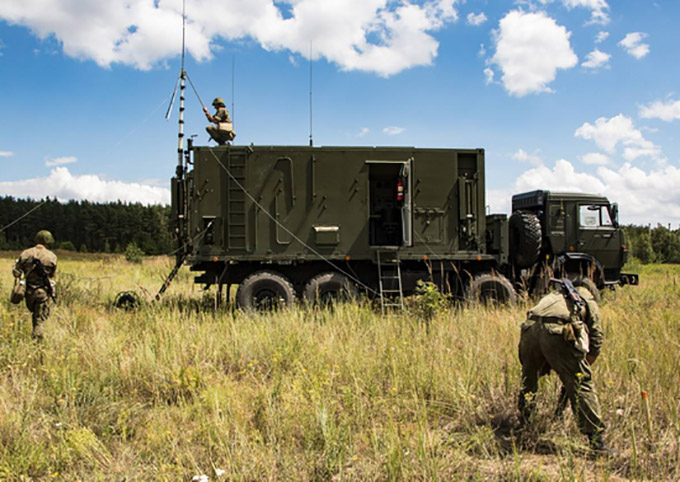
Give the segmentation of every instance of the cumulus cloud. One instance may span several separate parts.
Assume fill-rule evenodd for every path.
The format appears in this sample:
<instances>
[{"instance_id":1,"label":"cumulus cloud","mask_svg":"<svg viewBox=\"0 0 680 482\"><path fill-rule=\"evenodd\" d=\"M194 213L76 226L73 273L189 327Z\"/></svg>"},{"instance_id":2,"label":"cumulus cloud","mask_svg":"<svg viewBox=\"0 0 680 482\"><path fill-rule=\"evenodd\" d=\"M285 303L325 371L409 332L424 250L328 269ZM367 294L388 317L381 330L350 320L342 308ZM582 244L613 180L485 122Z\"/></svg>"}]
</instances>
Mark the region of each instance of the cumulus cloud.
<instances>
[{"instance_id":1,"label":"cumulus cloud","mask_svg":"<svg viewBox=\"0 0 680 482\"><path fill-rule=\"evenodd\" d=\"M612 163L611 158L605 154L597 152L592 152L579 157L583 163L591 165L607 165Z\"/></svg>"},{"instance_id":2,"label":"cumulus cloud","mask_svg":"<svg viewBox=\"0 0 680 482\"><path fill-rule=\"evenodd\" d=\"M162 204L166 205L170 203L170 189L135 183L129 183L105 180L96 175L72 175L66 167L55 167L47 177L7 182L0 182L0 193L4 195L23 197L42 198L46 196L55 197L61 201L74 200L87 200L95 202L113 202L119 200L125 202L137 202L148 205L155 204Z\"/></svg>"},{"instance_id":3,"label":"cumulus cloud","mask_svg":"<svg viewBox=\"0 0 680 482\"><path fill-rule=\"evenodd\" d=\"M363 127L357 135L359 136L357 137L362 137L366 136L370 132L369 128Z\"/></svg>"},{"instance_id":4,"label":"cumulus cloud","mask_svg":"<svg viewBox=\"0 0 680 482\"><path fill-rule=\"evenodd\" d=\"M388 126L383 129L383 133L391 136L400 134L404 132L406 128L395 126Z\"/></svg>"},{"instance_id":5,"label":"cumulus cloud","mask_svg":"<svg viewBox=\"0 0 680 482\"><path fill-rule=\"evenodd\" d=\"M646 171L627 163L618 168L600 167L593 174L578 171L568 160L557 160L553 167L541 166L528 170L519 176L511 190L490 190L487 200L493 212L508 212L510 207L509 199L512 193L516 193L540 189L594 193L605 195L613 202L619 202L621 222L641 224L677 222L680 217L680 192L677 188L680 183L680 169L674 166L665 166L656 170Z\"/></svg>"},{"instance_id":6,"label":"cumulus cloud","mask_svg":"<svg viewBox=\"0 0 680 482\"><path fill-rule=\"evenodd\" d=\"M481 25L487 21L487 16L482 12L478 14L472 13L472 12L467 15L466 20L467 24L473 26L477 26Z\"/></svg>"},{"instance_id":7,"label":"cumulus cloud","mask_svg":"<svg viewBox=\"0 0 680 482\"><path fill-rule=\"evenodd\" d=\"M50 167L71 164L77 162L77 158L73 156L67 156L65 157L59 157L55 158L47 157L45 160L45 166Z\"/></svg>"},{"instance_id":8,"label":"cumulus cloud","mask_svg":"<svg viewBox=\"0 0 680 482\"><path fill-rule=\"evenodd\" d=\"M495 33L496 52L489 61L502 71L502 82L506 90L512 95L520 97L533 93L552 92L548 86L555 78L558 69L568 69L578 64L578 58L571 48L569 39L571 34L543 12L535 12L525 13L519 9L508 13L501 21L498 29Z\"/></svg>"},{"instance_id":9,"label":"cumulus cloud","mask_svg":"<svg viewBox=\"0 0 680 482\"><path fill-rule=\"evenodd\" d=\"M602 67L607 68L610 66L608 65L611 55L601 51L599 49L595 49L587 55L586 60L581 65L585 68L594 70Z\"/></svg>"},{"instance_id":10,"label":"cumulus cloud","mask_svg":"<svg viewBox=\"0 0 680 482\"><path fill-rule=\"evenodd\" d=\"M219 47L218 41L253 40L265 49L275 51L283 50L308 58L310 41L314 46L314 59L323 58L345 70L361 70L388 76L414 66L431 65L437 56L438 44L432 34L457 19L456 0L284 0L196 0L187 5L186 37L188 53L200 61L209 60ZM10 23L26 26L42 39L54 36L62 46L64 53L75 58L91 60L104 67L119 63L146 70L160 62L177 56L181 48L182 0L83 0L76 2L65 0L25 0L20 2L0 2L0 18Z\"/></svg>"},{"instance_id":11,"label":"cumulus cloud","mask_svg":"<svg viewBox=\"0 0 680 482\"><path fill-rule=\"evenodd\" d=\"M650 46L642 41L648 36L646 33L638 32L634 32L626 35L618 44L620 46L630 55L637 59L641 59L647 55L650 51Z\"/></svg>"},{"instance_id":12,"label":"cumulus cloud","mask_svg":"<svg viewBox=\"0 0 680 482\"><path fill-rule=\"evenodd\" d=\"M513 154L512 159L517 161L524 162L528 162L535 165L541 165L543 161L541 157L535 151L532 155L520 148Z\"/></svg>"},{"instance_id":13,"label":"cumulus cloud","mask_svg":"<svg viewBox=\"0 0 680 482\"><path fill-rule=\"evenodd\" d=\"M596 35L595 42L597 44L604 42L609 36L609 32L604 31L601 31Z\"/></svg>"},{"instance_id":14,"label":"cumulus cloud","mask_svg":"<svg viewBox=\"0 0 680 482\"><path fill-rule=\"evenodd\" d=\"M610 20L608 12L610 10L606 0L562 0L564 5L568 8L583 7L587 8L591 10L591 19L589 23L592 23L606 25Z\"/></svg>"},{"instance_id":15,"label":"cumulus cloud","mask_svg":"<svg viewBox=\"0 0 680 482\"><path fill-rule=\"evenodd\" d=\"M640 130L636 129L632 120L622 114L609 119L602 117L597 119L594 125L586 122L574 132L574 136L589 140L593 140L599 148L610 154L614 154L619 146L624 146L623 156L625 160L632 161L640 157L650 157L659 160L661 159L661 148L645 138Z\"/></svg>"},{"instance_id":16,"label":"cumulus cloud","mask_svg":"<svg viewBox=\"0 0 680 482\"><path fill-rule=\"evenodd\" d=\"M0 151L0 157L13 157L14 153L11 151Z\"/></svg>"},{"instance_id":17,"label":"cumulus cloud","mask_svg":"<svg viewBox=\"0 0 680 482\"><path fill-rule=\"evenodd\" d=\"M656 101L648 105L640 107L640 117L648 119L660 119L669 122L680 118L680 101L673 101L671 100L666 102Z\"/></svg>"}]
</instances>

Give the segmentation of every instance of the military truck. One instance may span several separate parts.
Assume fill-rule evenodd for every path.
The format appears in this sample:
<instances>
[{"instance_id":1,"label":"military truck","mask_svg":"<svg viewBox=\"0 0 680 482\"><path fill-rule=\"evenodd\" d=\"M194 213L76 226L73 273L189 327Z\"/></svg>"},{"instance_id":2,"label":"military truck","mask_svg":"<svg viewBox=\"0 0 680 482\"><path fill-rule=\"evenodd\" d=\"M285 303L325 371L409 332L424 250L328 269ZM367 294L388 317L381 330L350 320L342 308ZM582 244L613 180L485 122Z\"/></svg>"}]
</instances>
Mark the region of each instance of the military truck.
<instances>
[{"instance_id":1,"label":"military truck","mask_svg":"<svg viewBox=\"0 0 680 482\"><path fill-rule=\"evenodd\" d=\"M521 195L512 201L517 213L510 217L485 215L484 149L428 149L397 147L193 146L190 142L172 180L172 205L179 245L178 266L186 261L197 274L196 283L221 287L237 284L236 304L245 309L292 303L297 299L318 303L363 292L378 299L383 307L403 306L403 296L413 293L419 280L428 280L458 298L514 301L518 287L530 280L525 289L536 290L538 285L532 277L550 253L550 267L555 269L558 257L567 256L559 266L569 271L576 256L569 248L570 234L559 245L559 218L566 234L575 228L581 208L573 213L552 209L552 194ZM597 259L605 277L579 260L577 273L589 276L599 286L609 281L625 260L621 251L618 258ZM622 233L613 225L609 243L622 243ZM542 230L537 225L548 220L552 229ZM606 206L593 198L587 206ZM604 209L585 212L604 217Z\"/></svg>"},{"instance_id":2,"label":"military truck","mask_svg":"<svg viewBox=\"0 0 680 482\"><path fill-rule=\"evenodd\" d=\"M509 219L504 215L487 215L487 251L496 254L499 261L499 270L518 286L532 293L540 294L548 290L550 277L568 276L578 285L585 285L597 298L601 290L608 286L638 284L638 275L620 272L629 257L624 234L618 224L618 205L599 195L538 190L514 195L512 199L512 214Z\"/></svg>"}]
</instances>

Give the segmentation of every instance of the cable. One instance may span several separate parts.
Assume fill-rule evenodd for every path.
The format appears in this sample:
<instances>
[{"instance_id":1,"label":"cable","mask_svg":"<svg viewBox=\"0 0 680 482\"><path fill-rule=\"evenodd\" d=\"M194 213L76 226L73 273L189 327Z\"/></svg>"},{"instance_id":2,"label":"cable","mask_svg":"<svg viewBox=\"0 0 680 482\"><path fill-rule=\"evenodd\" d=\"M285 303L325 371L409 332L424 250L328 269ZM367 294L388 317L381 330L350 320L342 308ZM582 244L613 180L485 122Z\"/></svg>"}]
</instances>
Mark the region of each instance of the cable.
<instances>
[{"instance_id":1,"label":"cable","mask_svg":"<svg viewBox=\"0 0 680 482\"><path fill-rule=\"evenodd\" d=\"M21 220L29 215L33 212L41 207L48 202L48 199L45 200L15 220L0 229L0 233L4 231Z\"/></svg>"}]
</instances>

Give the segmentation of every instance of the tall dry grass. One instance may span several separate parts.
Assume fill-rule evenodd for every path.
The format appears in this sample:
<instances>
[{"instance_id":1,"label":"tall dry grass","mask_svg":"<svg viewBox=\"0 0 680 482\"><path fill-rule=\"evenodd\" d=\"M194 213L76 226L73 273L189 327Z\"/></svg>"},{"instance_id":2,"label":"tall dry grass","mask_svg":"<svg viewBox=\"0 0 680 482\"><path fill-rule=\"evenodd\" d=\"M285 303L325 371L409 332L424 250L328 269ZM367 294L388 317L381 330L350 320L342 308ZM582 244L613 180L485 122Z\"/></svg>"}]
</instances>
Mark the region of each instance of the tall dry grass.
<instances>
[{"instance_id":1,"label":"tall dry grass","mask_svg":"<svg viewBox=\"0 0 680 482\"><path fill-rule=\"evenodd\" d=\"M30 318L24 307L10 305L4 295L0 304L0 479L39 478L65 480L188 480L203 473L212 480L521 479L678 479L679 450L680 270L677 266L648 266L641 270L641 285L610 293L602 307L607 345L594 370L610 443L619 453L610 459L591 460L569 412L563 424L550 418L560 386L554 376L543 379L540 394L540 431L519 438L512 432L519 375L516 347L528 301L514 307L440 310L428 323L404 312L382 316L365 303L338 306L333 312L302 308L260 316L213 309L214 297L191 284L191 273L184 269L161 304L146 304L133 313L109 308L118 290L156 291L171 267L171 259L157 258L135 266L118 257L89 257L59 260L61 300L47 326L45 343L39 347L30 341ZM11 285L11 256L0 257L0 288L6 295ZM641 393L646 391L649 417Z\"/></svg>"}]
</instances>

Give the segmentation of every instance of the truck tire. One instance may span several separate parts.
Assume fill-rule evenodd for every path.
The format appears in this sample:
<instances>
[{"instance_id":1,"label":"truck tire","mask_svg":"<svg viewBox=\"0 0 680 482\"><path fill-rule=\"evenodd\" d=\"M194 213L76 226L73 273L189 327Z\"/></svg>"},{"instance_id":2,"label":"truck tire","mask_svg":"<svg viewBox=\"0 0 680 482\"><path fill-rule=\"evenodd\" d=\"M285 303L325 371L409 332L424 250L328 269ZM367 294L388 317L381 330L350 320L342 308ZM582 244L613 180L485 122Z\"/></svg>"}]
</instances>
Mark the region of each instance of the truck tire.
<instances>
[{"instance_id":1,"label":"truck tire","mask_svg":"<svg viewBox=\"0 0 680 482\"><path fill-rule=\"evenodd\" d=\"M239 286L236 296L236 302L238 307L246 311L264 311L282 308L286 306L291 306L295 300L295 292L291 283L281 274L271 271L264 270L253 273L245 278Z\"/></svg>"},{"instance_id":2,"label":"truck tire","mask_svg":"<svg viewBox=\"0 0 680 482\"><path fill-rule=\"evenodd\" d=\"M318 275L309 280L305 286L303 292L304 299L309 303L315 305L331 305L337 301L350 301L356 299L358 293L356 287L347 276L334 272L326 272Z\"/></svg>"},{"instance_id":3,"label":"truck tire","mask_svg":"<svg viewBox=\"0 0 680 482\"><path fill-rule=\"evenodd\" d=\"M592 294L595 301L599 304L601 301L601 295L594 281L590 278L586 276L580 275L573 275L571 274L567 276L571 280L575 287L584 287Z\"/></svg>"},{"instance_id":4,"label":"truck tire","mask_svg":"<svg viewBox=\"0 0 680 482\"><path fill-rule=\"evenodd\" d=\"M542 235L540 222L538 218L535 214L524 211L515 211L511 216L509 220L509 238L511 258L512 263L517 267L521 269L527 268L531 266L538 260L541 248L541 241Z\"/></svg>"},{"instance_id":5,"label":"truck tire","mask_svg":"<svg viewBox=\"0 0 680 482\"><path fill-rule=\"evenodd\" d=\"M483 304L505 304L514 305L517 298L516 292L511 282L504 275L497 273L484 273L476 276L471 280L467 290L466 297L469 303L474 304L480 303Z\"/></svg>"}]
</instances>

